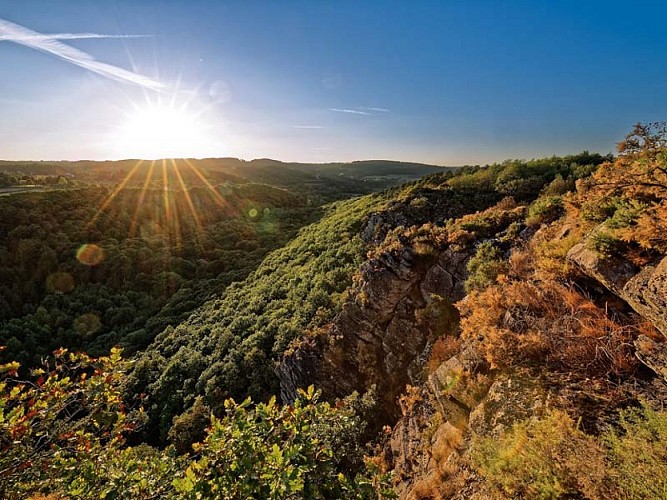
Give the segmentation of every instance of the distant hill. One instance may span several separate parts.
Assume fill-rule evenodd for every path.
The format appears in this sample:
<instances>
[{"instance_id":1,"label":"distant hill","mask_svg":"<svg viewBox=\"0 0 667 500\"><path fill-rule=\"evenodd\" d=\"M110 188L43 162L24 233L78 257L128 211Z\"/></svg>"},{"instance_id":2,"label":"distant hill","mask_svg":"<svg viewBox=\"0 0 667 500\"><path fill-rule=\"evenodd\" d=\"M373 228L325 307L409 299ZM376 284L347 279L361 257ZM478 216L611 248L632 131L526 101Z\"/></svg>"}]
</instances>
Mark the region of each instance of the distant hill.
<instances>
[{"instance_id":1,"label":"distant hill","mask_svg":"<svg viewBox=\"0 0 667 500\"><path fill-rule=\"evenodd\" d=\"M205 159L184 159L146 160L130 159L115 161L0 161L0 174L15 176L64 176L86 183L116 184L122 181L125 187L164 187L177 190L185 188L230 182L235 184L258 183L287 188L304 195L324 201L344 198L371 193L406 182L415 180L425 175L450 171L455 168L385 160L371 160L346 163L328 163L318 164L286 162L270 159L257 159L248 161L235 158L209 158Z\"/></svg>"},{"instance_id":2,"label":"distant hill","mask_svg":"<svg viewBox=\"0 0 667 500\"><path fill-rule=\"evenodd\" d=\"M22 173L29 175L53 175L76 174L84 176L108 175L118 172L129 172L141 162L141 169L149 169L152 164L159 169L164 164L168 167L175 165L180 167L191 166L207 172L224 172L233 177L248 178L255 177L258 172L267 172L281 170L289 170L315 176L325 176L329 177L340 176L357 179L399 176L414 179L428 174L437 173L456 168L416 163L385 160L369 160L349 162L315 163L284 162L266 158L247 161L236 158L207 158L205 159L184 159L146 160L130 159L114 161L94 161L90 160L70 161L12 161L0 160L0 172Z\"/></svg>"}]
</instances>

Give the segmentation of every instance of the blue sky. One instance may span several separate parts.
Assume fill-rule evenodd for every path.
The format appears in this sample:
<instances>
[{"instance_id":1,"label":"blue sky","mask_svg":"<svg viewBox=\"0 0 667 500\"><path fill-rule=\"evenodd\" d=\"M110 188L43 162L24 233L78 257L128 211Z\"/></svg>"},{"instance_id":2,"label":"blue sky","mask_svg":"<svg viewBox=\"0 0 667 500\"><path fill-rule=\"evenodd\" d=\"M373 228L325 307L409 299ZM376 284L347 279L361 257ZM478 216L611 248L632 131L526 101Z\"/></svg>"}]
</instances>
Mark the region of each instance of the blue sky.
<instances>
[{"instance_id":1,"label":"blue sky","mask_svg":"<svg viewBox=\"0 0 667 500\"><path fill-rule=\"evenodd\" d=\"M0 159L110 159L167 154L194 157L233 156L247 159L267 157L290 161L329 161L383 158L453 165L578 152L585 149L609 153L635 122L667 119L667 8L659 2L529 1L358 1L347 0L271 1L132 1L0 0L0 19L41 34L145 35L138 38L89 38L60 40L111 68L112 77L5 38L0 45ZM115 67L160 84L159 91L114 75Z\"/></svg>"}]
</instances>

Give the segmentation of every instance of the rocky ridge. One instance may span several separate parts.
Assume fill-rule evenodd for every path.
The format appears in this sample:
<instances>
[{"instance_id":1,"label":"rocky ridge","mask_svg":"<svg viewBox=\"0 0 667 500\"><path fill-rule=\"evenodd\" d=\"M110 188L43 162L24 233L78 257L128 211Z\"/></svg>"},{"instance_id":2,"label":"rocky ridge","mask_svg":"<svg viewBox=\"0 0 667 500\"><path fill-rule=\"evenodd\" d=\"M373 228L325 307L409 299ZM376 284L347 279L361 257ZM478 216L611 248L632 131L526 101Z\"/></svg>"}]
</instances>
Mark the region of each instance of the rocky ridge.
<instances>
[{"instance_id":1,"label":"rocky ridge","mask_svg":"<svg viewBox=\"0 0 667 500\"><path fill-rule=\"evenodd\" d=\"M406 383L419 383L423 372L420 361L428 355L429 336L435 321L450 321L454 328L456 312L451 303L463 297L467 262L471 254L469 250L459 251L448 248L436 254L421 255L405 242L406 246L396 251L385 252L365 262L341 312L328 327L310 336L297 347L286 355L278 368L282 399L287 402L295 400L297 389L313 384L328 398L341 397L355 391L363 392L374 385L381 398L384 413L390 421L398 417L397 397L404 391ZM378 223L377 216L371 219L373 225Z\"/></svg>"},{"instance_id":2,"label":"rocky ridge","mask_svg":"<svg viewBox=\"0 0 667 500\"><path fill-rule=\"evenodd\" d=\"M463 342L455 353L446 359L429 374L424 367L436 336L457 335L458 313L452 304L465 299L466 266L481 241L498 241L507 224L496 228L495 236L473 239L462 245L443 244L425 253L406 236L398 236L399 244L374 254L364 263L341 311L331 324L310 335L284 357L277 370L281 381L281 397L288 403L295 398L297 388L313 384L328 398L342 397L354 391L363 392L374 386L380 402L379 423L393 423L391 434L385 448L385 461L394 472L395 490L400 498L432 498L433 484L437 482L441 496L451 498L488 498L484 484L463 458L468 445L475 436L500 436L516 422L540 417L551 408L577 404L593 406L592 414L603 403L596 400L594 382L572 380L552 383L528 369L503 371L490 366L474 339ZM626 261L605 259L582 242L571 249L567 257L583 274L603 286L630 306L637 314L653 323L664 335L667 330L667 258L639 268ZM360 231L364 242L378 247L394 228L408 226L412 220L396 205L386 212L373 214ZM634 342L637 357L654 372L667 380L667 343L641 335ZM534 236L534 230L526 230L511 245L518 245ZM632 398L637 389L623 386L618 390ZM665 388L650 382L648 389L664 395ZM509 326L513 317L505 317Z\"/></svg>"},{"instance_id":3,"label":"rocky ridge","mask_svg":"<svg viewBox=\"0 0 667 500\"><path fill-rule=\"evenodd\" d=\"M421 383L423 378L423 362L428 357L434 330L443 331L435 323L445 323L444 328L455 328L457 312L451 305L465 295L466 264L474 252L474 246L437 245L421 248L404 235L398 234L398 245L376 253L363 264L342 308L331 324L300 339L299 344L287 352L276 370L280 380L281 397L284 402L294 401L298 389L314 384L329 399L344 396L354 391L363 392L374 386L381 400L378 422L394 422L400 414L397 399L408 383ZM483 193L474 198L446 189L418 189L406 200L392 202L385 210L371 214L358 234L370 248L379 248L391 232L428 223L444 224L448 220L492 205L500 199L497 193Z\"/></svg>"}]
</instances>

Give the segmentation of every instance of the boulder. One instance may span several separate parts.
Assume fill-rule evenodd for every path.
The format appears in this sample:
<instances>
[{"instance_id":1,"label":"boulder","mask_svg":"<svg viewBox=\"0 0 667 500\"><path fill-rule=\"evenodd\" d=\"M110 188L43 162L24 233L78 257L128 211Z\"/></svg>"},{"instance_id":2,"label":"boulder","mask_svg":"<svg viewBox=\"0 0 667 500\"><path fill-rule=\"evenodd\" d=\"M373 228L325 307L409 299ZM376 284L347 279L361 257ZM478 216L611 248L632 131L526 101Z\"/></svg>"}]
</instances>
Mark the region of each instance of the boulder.
<instances>
[{"instance_id":1,"label":"boulder","mask_svg":"<svg viewBox=\"0 0 667 500\"><path fill-rule=\"evenodd\" d=\"M640 335L634 343L637 358L645 365L667 381L667 343L662 342L658 342L644 335Z\"/></svg>"},{"instance_id":2,"label":"boulder","mask_svg":"<svg viewBox=\"0 0 667 500\"><path fill-rule=\"evenodd\" d=\"M588 248L585 241L574 246L567 254L567 258L577 266L582 272L600 283L613 293L622 299L640 315L651 322L663 335L667 336L667 258L663 258L655 263L649 264L639 269L621 256L604 256L595 251Z\"/></svg>"}]
</instances>

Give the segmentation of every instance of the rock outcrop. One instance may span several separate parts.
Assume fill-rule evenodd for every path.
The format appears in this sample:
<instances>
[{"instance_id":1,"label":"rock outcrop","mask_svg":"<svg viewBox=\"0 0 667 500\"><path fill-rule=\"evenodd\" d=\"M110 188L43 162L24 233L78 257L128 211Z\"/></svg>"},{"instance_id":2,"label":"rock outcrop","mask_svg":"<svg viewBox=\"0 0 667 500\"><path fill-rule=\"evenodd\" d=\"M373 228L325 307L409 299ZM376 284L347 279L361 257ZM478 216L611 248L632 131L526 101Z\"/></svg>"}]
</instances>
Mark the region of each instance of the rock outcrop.
<instances>
[{"instance_id":1,"label":"rock outcrop","mask_svg":"<svg viewBox=\"0 0 667 500\"><path fill-rule=\"evenodd\" d=\"M586 241L576 245L569 251L567 256L583 273L596 280L617 296L624 300L637 314L651 322L662 335L667 338L667 257L638 268L620 256L604 256L589 248ZM667 381L667 342L659 342L642 335L634 343L637 358L645 365Z\"/></svg>"},{"instance_id":2,"label":"rock outcrop","mask_svg":"<svg viewBox=\"0 0 667 500\"><path fill-rule=\"evenodd\" d=\"M635 353L638 359L657 374L667 381L667 343L660 343L644 335L640 335L634 343L636 349Z\"/></svg>"},{"instance_id":3,"label":"rock outcrop","mask_svg":"<svg viewBox=\"0 0 667 500\"><path fill-rule=\"evenodd\" d=\"M364 391L374 385L382 401L382 408L389 420L394 420L399 416L397 400L408 382L419 383L422 370L418 361L427 347L429 333L434 327L434 322L451 321L451 328L456 326L456 312L450 303L463 297L467 261L470 254L447 249L436 256L418 255L412 248L406 247L396 251L386 252L362 265L359 278L350 291L350 297L343 305L342 310L329 327L307 338L295 349L284 357L277 370L281 381L281 396L286 403L294 400L297 389L313 384L328 398L341 397L353 391Z\"/></svg>"},{"instance_id":4,"label":"rock outcrop","mask_svg":"<svg viewBox=\"0 0 667 500\"><path fill-rule=\"evenodd\" d=\"M585 274L596 280L627 303L640 315L650 321L667 338L667 257L658 261L644 266L640 269L621 257L613 257L603 256L594 250L588 248L586 240L574 246L568 253L567 257L572 262Z\"/></svg>"}]
</instances>

